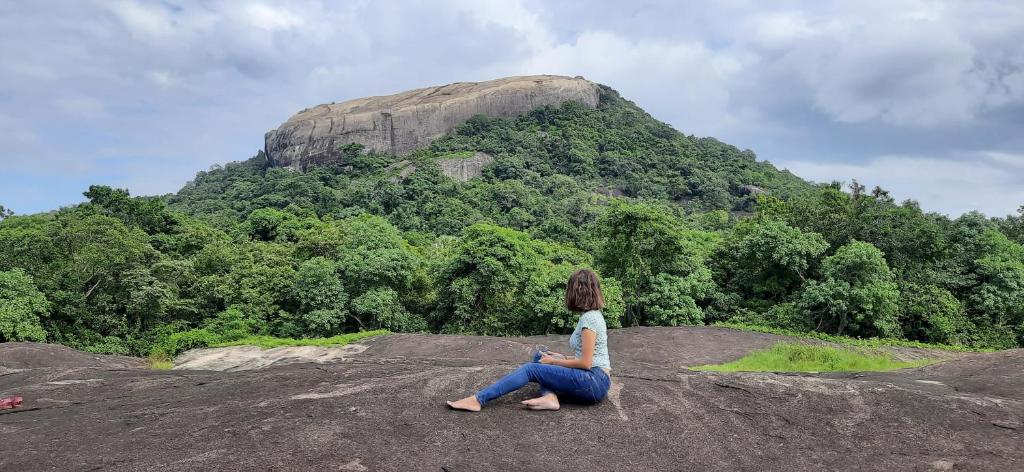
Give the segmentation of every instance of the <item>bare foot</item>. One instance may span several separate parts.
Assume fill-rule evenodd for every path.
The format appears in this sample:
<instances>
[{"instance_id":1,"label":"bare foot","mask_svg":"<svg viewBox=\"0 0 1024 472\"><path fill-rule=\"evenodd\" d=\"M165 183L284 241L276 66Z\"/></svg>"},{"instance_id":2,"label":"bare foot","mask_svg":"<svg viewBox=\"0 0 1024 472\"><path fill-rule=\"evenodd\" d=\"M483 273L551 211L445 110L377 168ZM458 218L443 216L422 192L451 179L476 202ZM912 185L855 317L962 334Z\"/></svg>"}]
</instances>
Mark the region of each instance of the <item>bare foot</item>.
<instances>
[{"instance_id":1,"label":"bare foot","mask_svg":"<svg viewBox=\"0 0 1024 472\"><path fill-rule=\"evenodd\" d=\"M557 410L561 407L557 397L554 393L550 393L543 396L523 401L522 403L532 410Z\"/></svg>"},{"instance_id":2,"label":"bare foot","mask_svg":"<svg viewBox=\"0 0 1024 472\"><path fill-rule=\"evenodd\" d=\"M454 401L447 401L448 406L454 409L474 412L478 412L481 410L481 406L475 395L474 396L470 396L460 400Z\"/></svg>"}]
</instances>

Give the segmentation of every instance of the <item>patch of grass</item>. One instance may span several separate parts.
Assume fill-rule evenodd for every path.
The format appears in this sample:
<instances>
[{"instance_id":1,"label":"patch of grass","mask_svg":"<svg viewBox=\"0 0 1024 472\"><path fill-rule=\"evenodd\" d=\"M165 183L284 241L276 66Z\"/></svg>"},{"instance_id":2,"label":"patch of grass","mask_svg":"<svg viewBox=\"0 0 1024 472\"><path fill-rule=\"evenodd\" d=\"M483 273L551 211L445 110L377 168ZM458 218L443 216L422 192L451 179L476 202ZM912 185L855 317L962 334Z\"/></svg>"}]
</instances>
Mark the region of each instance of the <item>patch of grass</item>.
<instances>
[{"instance_id":1,"label":"patch of grass","mask_svg":"<svg viewBox=\"0 0 1024 472\"><path fill-rule=\"evenodd\" d=\"M148 357L149 367L154 370L169 370L173 368L173 360L169 356L161 354L155 354Z\"/></svg>"},{"instance_id":2,"label":"patch of grass","mask_svg":"<svg viewBox=\"0 0 1024 472\"><path fill-rule=\"evenodd\" d=\"M327 338L307 338L303 339L283 338L268 336L251 336L234 341L210 344L210 347L222 347L248 345L256 346L265 349L286 346L338 346L348 344L366 338L390 334L389 330L374 330L343 334Z\"/></svg>"},{"instance_id":3,"label":"patch of grass","mask_svg":"<svg viewBox=\"0 0 1024 472\"><path fill-rule=\"evenodd\" d=\"M770 348L751 353L735 361L723 364L695 366L691 370L730 372L847 372L886 371L928 365L936 361L927 359L906 362L895 360L888 354L883 352L874 352L810 344L779 343Z\"/></svg>"},{"instance_id":4,"label":"patch of grass","mask_svg":"<svg viewBox=\"0 0 1024 472\"><path fill-rule=\"evenodd\" d=\"M960 352L991 352L995 349L977 348L961 345L936 344L893 338L858 338L832 335L818 332L803 332L744 323L716 322L713 326L749 331L820 340L838 344L865 347L902 347L945 350Z\"/></svg>"},{"instance_id":5,"label":"patch of grass","mask_svg":"<svg viewBox=\"0 0 1024 472\"><path fill-rule=\"evenodd\" d=\"M150 368L154 370L171 370L174 366L173 361L151 361L150 364Z\"/></svg>"}]
</instances>

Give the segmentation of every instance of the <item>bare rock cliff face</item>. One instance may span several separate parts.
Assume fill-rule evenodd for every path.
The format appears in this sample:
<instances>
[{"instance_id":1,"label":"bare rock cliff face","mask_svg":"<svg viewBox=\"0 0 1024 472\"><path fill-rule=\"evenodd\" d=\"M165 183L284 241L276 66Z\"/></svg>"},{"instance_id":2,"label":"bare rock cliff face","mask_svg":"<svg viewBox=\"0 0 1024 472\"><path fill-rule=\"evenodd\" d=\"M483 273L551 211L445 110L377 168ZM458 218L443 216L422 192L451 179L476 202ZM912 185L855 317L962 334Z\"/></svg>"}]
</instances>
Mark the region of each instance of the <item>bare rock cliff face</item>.
<instances>
[{"instance_id":1,"label":"bare rock cliff face","mask_svg":"<svg viewBox=\"0 0 1024 472\"><path fill-rule=\"evenodd\" d=\"M273 165L301 170L312 164L336 161L340 154L338 147L350 143L361 143L366 150L402 155L425 146L475 115L506 117L521 115L536 107L547 105L559 105L566 101L576 101L595 108L599 99L599 85L579 77L542 75L510 77L484 82L470 82L418 89L387 96L361 98L340 103L325 104L301 111L265 135L265 152Z\"/></svg>"},{"instance_id":2,"label":"bare rock cliff face","mask_svg":"<svg viewBox=\"0 0 1024 472\"><path fill-rule=\"evenodd\" d=\"M472 157L466 158L438 159L438 164L443 174L459 182L464 182L474 178L482 177L483 168L494 162L494 158L490 155L482 152L476 152Z\"/></svg>"}]
</instances>

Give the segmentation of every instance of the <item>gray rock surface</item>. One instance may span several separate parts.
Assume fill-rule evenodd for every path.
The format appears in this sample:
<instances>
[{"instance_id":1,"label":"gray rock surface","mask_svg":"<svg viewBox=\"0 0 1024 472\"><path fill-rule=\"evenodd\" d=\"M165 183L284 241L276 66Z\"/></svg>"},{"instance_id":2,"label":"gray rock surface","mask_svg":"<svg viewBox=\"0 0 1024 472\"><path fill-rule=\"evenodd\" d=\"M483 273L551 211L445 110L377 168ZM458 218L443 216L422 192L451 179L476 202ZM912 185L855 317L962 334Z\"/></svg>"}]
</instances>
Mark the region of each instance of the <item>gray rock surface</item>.
<instances>
[{"instance_id":1,"label":"gray rock surface","mask_svg":"<svg viewBox=\"0 0 1024 472\"><path fill-rule=\"evenodd\" d=\"M470 393L513 369L538 344L566 350L566 336L519 338L425 335L394 335L360 341L368 348L339 362L294 364L238 372L125 370L105 367L35 367L0 376L0 395L16 393L25 396L24 408L0 413L0 470L272 470L467 471L490 470L558 471L563 470L1024 470L1024 369L1024 350L955 355L940 365L887 373L809 375L693 372L683 366L727 361L787 338L711 327L625 328L608 333L614 371L610 398L593 407L566 405L560 412L525 412L517 402L537 391L531 387L501 399L476 414L447 410L443 401Z\"/></svg>"},{"instance_id":2,"label":"gray rock surface","mask_svg":"<svg viewBox=\"0 0 1024 472\"><path fill-rule=\"evenodd\" d=\"M59 345L27 342L0 343L0 367L15 370L56 367L65 368L84 368L129 369L146 367L147 362L141 359L124 356L114 356L88 353Z\"/></svg>"},{"instance_id":3,"label":"gray rock surface","mask_svg":"<svg viewBox=\"0 0 1024 472\"><path fill-rule=\"evenodd\" d=\"M493 156L482 152L477 152L469 157L440 158L436 160L442 174L459 182L465 182L474 178L478 178L482 176L484 168L494 162ZM417 166L406 160L402 160L385 167L384 172L399 171L388 180L396 184L416 171Z\"/></svg>"},{"instance_id":4,"label":"gray rock surface","mask_svg":"<svg viewBox=\"0 0 1024 472\"><path fill-rule=\"evenodd\" d=\"M466 158L459 158L439 159L438 163L443 174L457 181L462 182L481 177L483 168L494 162L494 158L488 154L481 152L476 152L473 156Z\"/></svg>"},{"instance_id":5,"label":"gray rock surface","mask_svg":"<svg viewBox=\"0 0 1024 472\"><path fill-rule=\"evenodd\" d=\"M254 346L236 346L215 348L193 349L177 357L174 361L174 368L184 370L206 370L229 371L251 370L297 363L321 363L338 362L359 353L366 349L365 345L355 343L342 346L323 347L319 346L287 346L265 349Z\"/></svg>"},{"instance_id":6,"label":"gray rock surface","mask_svg":"<svg viewBox=\"0 0 1024 472\"><path fill-rule=\"evenodd\" d=\"M738 188L738 195L750 195L755 196L769 193L768 191L758 186L754 185L743 185Z\"/></svg>"},{"instance_id":7,"label":"gray rock surface","mask_svg":"<svg viewBox=\"0 0 1024 472\"><path fill-rule=\"evenodd\" d=\"M585 79L559 76L541 75L511 77L483 82L464 82L413 90L392 95L357 99L339 103L323 104L297 113L276 129L265 135L265 152L273 165L301 170L311 164L337 161L340 155L338 147L350 143L363 144L366 150L402 155L426 145L475 115L505 117L521 115L538 106L557 105L572 100L594 107L599 101L599 86Z\"/></svg>"}]
</instances>

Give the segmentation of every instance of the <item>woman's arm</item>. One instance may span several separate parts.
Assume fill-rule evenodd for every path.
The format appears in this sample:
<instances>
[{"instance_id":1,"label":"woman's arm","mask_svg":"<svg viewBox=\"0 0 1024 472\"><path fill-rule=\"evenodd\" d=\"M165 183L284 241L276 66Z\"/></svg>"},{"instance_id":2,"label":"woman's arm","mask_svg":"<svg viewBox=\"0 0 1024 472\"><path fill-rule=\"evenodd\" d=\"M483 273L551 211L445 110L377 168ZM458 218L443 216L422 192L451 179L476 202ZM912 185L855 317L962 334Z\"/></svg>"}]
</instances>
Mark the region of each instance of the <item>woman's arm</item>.
<instances>
[{"instance_id":1,"label":"woman's arm","mask_svg":"<svg viewBox=\"0 0 1024 472\"><path fill-rule=\"evenodd\" d=\"M584 328L581 333L581 355L579 358L567 359L556 359L549 356L543 355L540 360L541 363L588 370L592 367L594 352L596 348L596 334L592 329Z\"/></svg>"}]
</instances>

